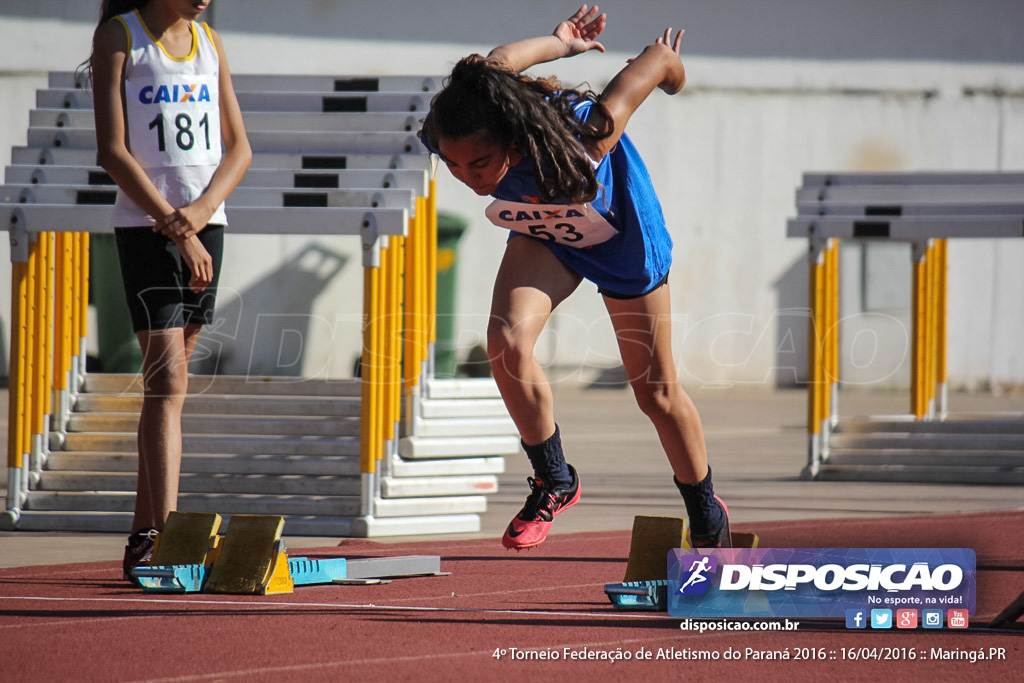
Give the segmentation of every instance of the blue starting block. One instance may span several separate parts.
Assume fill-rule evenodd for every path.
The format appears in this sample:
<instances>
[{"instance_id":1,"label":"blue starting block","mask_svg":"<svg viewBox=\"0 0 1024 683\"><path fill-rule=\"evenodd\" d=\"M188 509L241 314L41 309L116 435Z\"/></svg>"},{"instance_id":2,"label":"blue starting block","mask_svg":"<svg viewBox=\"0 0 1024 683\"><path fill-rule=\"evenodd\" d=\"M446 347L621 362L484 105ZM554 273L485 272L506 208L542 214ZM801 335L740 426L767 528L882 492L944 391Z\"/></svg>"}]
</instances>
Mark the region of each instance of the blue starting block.
<instances>
[{"instance_id":1,"label":"blue starting block","mask_svg":"<svg viewBox=\"0 0 1024 683\"><path fill-rule=\"evenodd\" d=\"M312 559L305 557L288 558L282 537L284 517L268 515L233 515L224 538L216 535L221 516L210 513L186 513L172 512L154 550L155 564L135 567L131 574L144 591L162 593L215 593L271 595L292 592L295 586L341 583L367 583L395 577L440 575L440 556L414 556L349 559L345 558Z\"/></svg>"},{"instance_id":2,"label":"blue starting block","mask_svg":"<svg viewBox=\"0 0 1024 683\"><path fill-rule=\"evenodd\" d=\"M315 559L300 557L287 559L288 576L294 586L318 585L338 583L361 582L401 577L442 575L439 556L405 556L393 557L353 559L339 558ZM164 593L194 593L203 592L212 567L207 565L138 566L133 570L133 574L145 592Z\"/></svg>"},{"instance_id":3,"label":"blue starting block","mask_svg":"<svg viewBox=\"0 0 1024 683\"><path fill-rule=\"evenodd\" d=\"M146 592L178 593L202 592L211 567L197 564L195 565L145 566L136 567L133 571L133 575ZM347 562L346 558L314 559L301 557L288 559L287 567L294 586L305 585L328 584L347 578Z\"/></svg>"},{"instance_id":4,"label":"blue starting block","mask_svg":"<svg viewBox=\"0 0 1024 683\"><path fill-rule=\"evenodd\" d=\"M621 609L636 610L667 611L667 580L645 580L606 584L603 589L615 608Z\"/></svg>"}]
</instances>

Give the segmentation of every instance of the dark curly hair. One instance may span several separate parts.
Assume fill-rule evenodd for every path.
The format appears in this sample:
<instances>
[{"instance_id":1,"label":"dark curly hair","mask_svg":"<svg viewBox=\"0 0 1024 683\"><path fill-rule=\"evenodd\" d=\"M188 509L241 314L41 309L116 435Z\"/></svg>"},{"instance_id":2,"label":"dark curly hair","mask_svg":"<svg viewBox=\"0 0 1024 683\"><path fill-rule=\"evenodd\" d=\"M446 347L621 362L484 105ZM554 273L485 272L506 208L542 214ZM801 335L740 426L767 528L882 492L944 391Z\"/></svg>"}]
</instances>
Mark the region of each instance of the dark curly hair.
<instances>
[{"instance_id":1,"label":"dark curly hair","mask_svg":"<svg viewBox=\"0 0 1024 683\"><path fill-rule=\"evenodd\" d=\"M457 63L443 87L434 97L419 134L432 149L438 149L438 138L460 139L482 132L490 142L513 145L531 161L535 180L542 200L547 202L558 200L580 203L591 201L596 195L598 187L593 167L585 152L585 144L611 136L613 127L610 116L592 91L563 88L555 79L535 79L513 71L500 62L471 54ZM576 117L572 108L580 99L591 99L602 114L603 125L599 128Z\"/></svg>"}]
</instances>

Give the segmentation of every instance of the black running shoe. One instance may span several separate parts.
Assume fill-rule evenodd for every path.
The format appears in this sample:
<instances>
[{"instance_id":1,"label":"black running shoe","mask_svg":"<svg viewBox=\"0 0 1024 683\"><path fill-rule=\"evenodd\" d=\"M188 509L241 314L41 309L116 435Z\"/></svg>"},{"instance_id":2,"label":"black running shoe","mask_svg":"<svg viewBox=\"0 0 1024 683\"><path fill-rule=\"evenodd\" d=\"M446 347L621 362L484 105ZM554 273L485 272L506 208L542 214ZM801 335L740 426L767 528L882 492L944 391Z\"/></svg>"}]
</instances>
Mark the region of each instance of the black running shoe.
<instances>
[{"instance_id":1,"label":"black running shoe","mask_svg":"<svg viewBox=\"0 0 1024 683\"><path fill-rule=\"evenodd\" d=\"M577 503L580 499L581 487L576 470L569 464L568 469L572 479L571 486L549 489L540 478L527 478L531 491L523 508L510 523L505 532L502 539L503 546L508 549L520 549L536 547L545 540L555 516Z\"/></svg>"},{"instance_id":2,"label":"black running shoe","mask_svg":"<svg viewBox=\"0 0 1024 683\"><path fill-rule=\"evenodd\" d=\"M148 564L152 556L155 541L159 533L155 528L144 528L130 535L125 550L123 562L123 578L132 583L137 583L130 572L137 566Z\"/></svg>"}]
</instances>

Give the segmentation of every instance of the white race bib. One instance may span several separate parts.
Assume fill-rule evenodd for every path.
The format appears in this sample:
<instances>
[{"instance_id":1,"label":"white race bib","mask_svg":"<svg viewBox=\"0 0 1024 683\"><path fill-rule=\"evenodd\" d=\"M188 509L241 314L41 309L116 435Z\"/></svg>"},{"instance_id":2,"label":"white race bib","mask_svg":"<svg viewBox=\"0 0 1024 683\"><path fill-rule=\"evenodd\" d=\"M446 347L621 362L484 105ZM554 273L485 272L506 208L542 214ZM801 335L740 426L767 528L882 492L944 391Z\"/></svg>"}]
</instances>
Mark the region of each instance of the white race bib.
<instances>
[{"instance_id":1,"label":"white race bib","mask_svg":"<svg viewBox=\"0 0 1024 683\"><path fill-rule=\"evenodd\" d=\"M485 212L488 219L497 226L574 248L585 248L607 241L617 234L618 230L591 205L533 204L496 199L490 204Z\"/></svg>"},{"instance_id":2,"label":"white race bib","mask_svg":"<svg viewBox=\"0 0 1024 683\"><path fill-rule=\"evenodd\" d=\"M145 167L204 165L217 165L221 158L221 143L217 77L208 75L191 75L178 81L158 82L153 79L134 77L125 81L125 94L128 111L130 148L133 156Z\"/></svg>"}]
</instances>

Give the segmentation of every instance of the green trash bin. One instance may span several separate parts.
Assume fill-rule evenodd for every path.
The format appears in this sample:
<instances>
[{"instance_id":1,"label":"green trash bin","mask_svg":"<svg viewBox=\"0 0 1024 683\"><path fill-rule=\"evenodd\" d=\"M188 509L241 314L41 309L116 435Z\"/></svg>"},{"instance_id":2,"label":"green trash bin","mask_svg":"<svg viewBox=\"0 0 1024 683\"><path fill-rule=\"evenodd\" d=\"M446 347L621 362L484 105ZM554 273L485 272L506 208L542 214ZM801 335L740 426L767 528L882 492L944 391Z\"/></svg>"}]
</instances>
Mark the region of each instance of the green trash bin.
<instances>
[{"instance_id":1,"label":"green trash bin","mask_svg":"<svg viewBox=\"0 0 1024 683\"><path fill-rule=\"evenodd\" d=\"M437 219L437 295L436 310L437 314L436 327L437 331L434 358L435 376L448 378L456 376L457 370L456 347L456 311L455 313L457 248L459 240L468 226L468 222L459 216L439 211Z\"/></svg>"},{"instance_id":2,"label":"green trash bin","mask_svg":"<svg viewBox=\"0 0 1024 683\"><path fill-rule=\"evenodd\" d=\"M97 314L97 337L99 370L108 373L139 373L142 367L142 354L131 324L121 273L115 238L113 234L101 233L90 235L89 294L90 303L95 306Z\"/></svg>"}]
</instances>

